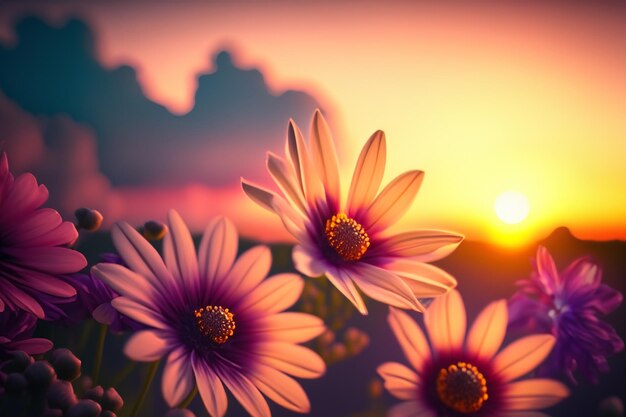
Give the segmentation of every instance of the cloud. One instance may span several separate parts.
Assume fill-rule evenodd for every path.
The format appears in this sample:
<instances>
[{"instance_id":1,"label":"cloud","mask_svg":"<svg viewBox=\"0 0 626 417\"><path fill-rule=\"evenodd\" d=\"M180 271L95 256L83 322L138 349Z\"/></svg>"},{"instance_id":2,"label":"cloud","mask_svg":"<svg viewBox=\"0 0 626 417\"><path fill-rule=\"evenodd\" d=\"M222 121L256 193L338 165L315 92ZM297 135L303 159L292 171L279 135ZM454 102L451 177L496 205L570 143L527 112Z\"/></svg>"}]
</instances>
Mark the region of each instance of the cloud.
<instances>
[{"instance_id":1,"label":"cloud","mask_svg":"<svg viewBox=\"0 0 626 417\"><path fill-rule=\"evenodd\" d=\"M101 65L96 55L97 38L86 24L76 19L69 20L61 27L53 27L38 18L28 17L17 23L15 27L17 41L14 46L0 46L0 90L30 113L37 115L67 114L70 118L91 127L97 140L97 151L102 172L116 185L175 186L198 182L213 186L235 185L241 176L259 180L266 178L264 163L266 150L282 150L288 119L292 118L303 126L308 126L313 109L321 106L315 98L303 92L289 91L274 95L269 89L262 73L255 69L242 69L236 66L230 53L223 50L214 56L215 71L199 75L194 108L183 116L173 115L164 107L148 99L142 91L134 69L129 66L108 69Z\"/></svg>"}]
</instances>

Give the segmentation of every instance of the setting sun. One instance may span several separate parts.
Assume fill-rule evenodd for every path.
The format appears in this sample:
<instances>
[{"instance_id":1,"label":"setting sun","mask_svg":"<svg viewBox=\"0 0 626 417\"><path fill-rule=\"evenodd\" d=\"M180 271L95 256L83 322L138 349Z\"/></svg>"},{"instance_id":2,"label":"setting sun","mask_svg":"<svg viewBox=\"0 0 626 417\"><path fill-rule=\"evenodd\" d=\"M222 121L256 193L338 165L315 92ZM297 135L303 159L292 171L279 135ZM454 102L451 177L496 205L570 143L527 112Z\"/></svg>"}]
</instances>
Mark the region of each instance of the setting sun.
<instances>
[{"instance_id":1,"label":"setting sun","mask_svg":"<svg viewBox=\"0 0 626 417\"><path fill-rule=\"evenodd\" d=\"M528 215L530 207L527 197L522 193L515 191L507 191L500 194L496 199L494 205L494 209L499 219L508 224L516 224L522 222Z\"/></svg>"}]
</instances>

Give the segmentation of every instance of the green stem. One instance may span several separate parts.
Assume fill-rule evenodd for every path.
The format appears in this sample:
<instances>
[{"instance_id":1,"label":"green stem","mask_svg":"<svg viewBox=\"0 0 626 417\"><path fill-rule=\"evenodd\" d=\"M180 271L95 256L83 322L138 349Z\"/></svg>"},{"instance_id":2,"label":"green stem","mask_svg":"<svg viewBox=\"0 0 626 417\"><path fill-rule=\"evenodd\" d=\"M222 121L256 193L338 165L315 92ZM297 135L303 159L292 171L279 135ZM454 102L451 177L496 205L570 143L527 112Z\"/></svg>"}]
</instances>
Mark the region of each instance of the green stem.
<instances>
[{"instance_id":1,"label":"green stem","mask_svg":"<svg viewBox=\"0 0 626 417\"><path fill-rule=\"evenodd\" d=\"M181 403L178 407L179 408L183 409L188 408L192 401L195 397L198 392L197 385L194 388L190 393Z\"/></svg>"},{"instance_id":2,"label":"green stem","mask_svg":"<svg viewBox=\"0 0 626 417\"><path fill-rule=\"evenodd\" d=\"M126 379L135 368L137 364L137 362L131 361L127 361L126 365L114 376L110 385L110 386L115 387L117 387L122 381Z\"/></svg>"},{"instance_id":3,"label":"green stem","mask_svg":"<svg viewBox=\"0 0 626 417\"><path fill-rule=\"evenodd\" d=\"M108 329L108 326L104 324L100 324L99 328L98 339L95 356L94 362L93 375L92 374L94 387L98 385L100 373L102 359L103 355L105 342Z\"/></svg>"},{"instance_id":4,"label":"green stem","mask_svg":"<svg viewBox=\"0 0 626 417\"><path fill-rule=\"evenodd\" d=\"M151 362L145 382L139 397L136 402L130 417L136 417L144 401L153 380L156 374L160 361Z\"/></svg>"}]
</instances>

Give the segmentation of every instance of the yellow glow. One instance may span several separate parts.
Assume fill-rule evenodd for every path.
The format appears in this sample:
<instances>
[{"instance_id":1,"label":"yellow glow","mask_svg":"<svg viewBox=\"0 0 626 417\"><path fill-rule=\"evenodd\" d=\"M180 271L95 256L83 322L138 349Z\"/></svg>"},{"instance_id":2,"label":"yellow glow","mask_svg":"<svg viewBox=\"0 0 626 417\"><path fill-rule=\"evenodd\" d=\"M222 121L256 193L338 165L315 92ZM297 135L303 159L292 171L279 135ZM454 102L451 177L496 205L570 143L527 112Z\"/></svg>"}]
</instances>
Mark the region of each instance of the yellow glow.
<instances>
[{"instance_id":1,"label":"yellow glow","mask_svg":"<svg viewBox=\"0 0 626 417\"><path fill-rule=\"evenodd\" d=\"M499 219L508 224L516 224L522 222L528 215L530 208L529 201L525 195L516 191L507 191L500 194L496 199L494 203L494 209L496 214Z\"/></svg>"}]
</instances>

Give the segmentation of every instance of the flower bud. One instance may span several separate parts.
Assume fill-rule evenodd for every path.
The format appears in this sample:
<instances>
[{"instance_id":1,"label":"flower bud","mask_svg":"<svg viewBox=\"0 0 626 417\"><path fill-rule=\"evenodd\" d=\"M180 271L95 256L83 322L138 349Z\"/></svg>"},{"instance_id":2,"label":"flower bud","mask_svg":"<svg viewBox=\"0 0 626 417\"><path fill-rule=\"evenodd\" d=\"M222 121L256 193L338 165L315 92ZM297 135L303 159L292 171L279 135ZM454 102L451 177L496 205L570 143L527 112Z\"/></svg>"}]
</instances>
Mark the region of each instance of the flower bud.
<instances>
[{"instance_id":1,"label":"flower bud","mask_svg":"<svg viewBox=\"0 0 626 417\"><path fill-rule=\"evenodd\" d=\"M22 351L16 351L10 353L11 358L2 368L2 372L7 373L17 372L22 373L30 365L35 361L31 356L26 353Z\"/></svg>"},{"instance_id":2,"label":"flower bud","mask_svg":"<svg viewBox=\"0 0 626 417\"><path fill-rule=\"evenodd\" d=\"M147 240L151 240L156 241L160 240L164 237L167 232L167 226L163 223L152 220L145 223L140 229L140 231Z\"/></svg>"},{"instance_id":3,"label":"flower bud","mask_svg":"<svg viewBox=\"0 0 626 417\"><path fill-rule=\"evenodd\" d=\"M64 410L68 409L77 403L77 399L73 387L71 383L65 380L58 380L53 382L47 393L47 398L49 407Z\"/></svg>"},{"instance_id":4,"label":"flower bud","mask_svg":"<svg viewBox=\"0 0 626 417\"><path fill-rule=\"evenodd\" d=\"M624 417L624 405L621 399L616 396L605 398L605 399L601 401L599 408L600 413L598 414L602 417Z\"/></svg>"},{"instance_id":5,"label":"flower bud","mask_svg":"<svg viewBox=\"0 0 626 417\"><path fill-rule=\"evenodd\" d=\"M52 358L51 362L57 374L58 378L67 381L73 381L79 377L81 373L81 361L68 349L62 348L60 349L56 349L52 354Z\"/></svg>"},{"instance_id":6,"label":"flower bud","mask_svg":"<svg viewBox=\"0 0 626 417\"><path fill-rule=\"evenodd\" d=\"M29 384L30 389L36 392L45 391L56 378L55 372L52 366L46 361L36 361L25 370L24 374Z\"/></svg>"},{"instance_id":7,"label":"flower bud","mask_svg":"<svg viewBox=\"0 0 626 417\"><path fill-rule=\"evenodd\" d=\"M15 372L8 375L4 383L4 388L7 394L11 395L15 397L19 397L24 391L27 387L28 383L24 375L20 373Z\"/></svg>"},{"instance_id":8,"label":"flower bud","mask_svg":"<svg viewBox=\"0 0 626 417\"><path fill-rule=\"evenodd\" d=\"M77 221L75 226L79 229L83 229L89 231L97 231L100 227L103 221L103 216L99 211L91 209L85 208L79 208L74 213Z\"/></svg>"},{"instance_id":9,"label":"flower bud","mask_svg":"<svg viewBox=\"0 0 626 417\"><path fill-rule=\"evenodd\" d=\"M90 399L96 402L101 402L104 395L104 391L103 387L98 385L99 386L93 387L91 388L86 391L84 396L86 399Z\"/></svg>"},{"instance_id":10,"label":"flower bud","mask_svg":"<svg viewBox=\"0 0 626 417\"><path fill-rule=\"evenodd\" d=\"M112 411L108 410L104 410L100 415L100 417L117 417L116 413L115 413Z\"/></svg>"},{"instance_id":11,"label":"flower bud","mask_svg":"<svg viewBox=\"0 0 626 417\"><path fill-rule=\"evenodd\" d=\"M124 402L122 398L116 390L112 386L105 391L101 401L99 402L104 410L109 410L114 412L118 412L123 406Z\"/></svg>"},{"instance_id":12,"label":"flower bud","mask_svg":"<svg viewBox=\"0 0 626 417\"><path fill-rule=\"evenodd\" d=\"M102 411L101 405L92 400L88 399L83 399L70 408L67 414L68 417L99 417Z\"/></svg>"}]
</instances>

